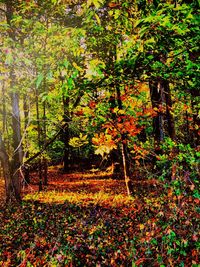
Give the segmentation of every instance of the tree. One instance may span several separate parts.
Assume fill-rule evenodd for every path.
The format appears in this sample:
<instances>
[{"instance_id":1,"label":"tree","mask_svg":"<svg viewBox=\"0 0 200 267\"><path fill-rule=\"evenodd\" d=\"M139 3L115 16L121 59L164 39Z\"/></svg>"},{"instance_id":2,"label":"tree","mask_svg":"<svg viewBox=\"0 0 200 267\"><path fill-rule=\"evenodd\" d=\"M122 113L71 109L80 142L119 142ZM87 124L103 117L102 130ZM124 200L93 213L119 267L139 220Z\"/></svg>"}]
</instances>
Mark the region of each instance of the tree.
<instances>
[{"instance_id":1,"label":"tree","mask_svg":"<svg viewBox=\"0 0 200 267\"><path fill-rule=\"evenodd\" d=\"M6 180L7 187L6 185L7 200L11 200L12 193L8 191L11 191L10 179L12 179L12 186L14 189L14 195L17 201L21 201L20 192L20 186L19 169L21 165L23 156L22 146L21 139L21 124L20 119L19 98L19 94L16 90L15 86L16 82L16 74L14 70L14 66L15 62L14 57L14 53L16 42L17 36L12 24L13 14L13 2L8 0L5 4L4 14L5 16L7 25L9 29L8 32L8 37L11 41L10 52L13 62L10 62L8 73L10 82L9 86L10 88L10 94L12 110L12 115L13 147L14 152L13 153L10 169L8 164L9 163L5 164L5 159L9 160L5 148L2 144L2 152L4 155L2 158L3 162L3 166L5 167L4 173L7 181ZM8 177L11 175L11 178ZM11 174L8 173L11 172ZM5 109L4 112L5 114Z\"/></svg>"},{"instance_id":2,"label":"tree","mask_svg":"<svg viewBox=\"0 0 200 267\"><path fill-rule=\"evenodd\" d=\"M133 174L141 162L140 159L146 160L153 155L157 165L159 157L165 156L166 146L173 161L181 143L189 144L195 149L199 143L199 109L198 104L199 96L198 71L199 55L197 50L199 39L198 32L199 28L197 16L198 3L194 0L192 3L171 1L160 3L156 1L140 1L133 4L132 1L72 1L16 1L8 0L1 3L1 53L2 59L0 69L2 78L1 101L2 107L0 111L2 122L0 121L1 137L4 141L1 150L1 157L5 170L9 169L11 178L7 178L15 188L16 195L20 196L20 187L19 170L25 170L25 164L33 162L39 166L39 185L47 184L47 164L64 160L64 171L69 171L69 163L78 159L89 158L96 153L107 158L109 163L119 162L124 174L128 194L132 195L134 190L132 180ZM6 157L12 158L12 168L5 165ZM74 140L76 146L81 144L81 148L71 149ZM67 125L70 120L70 125L63 130L62 125Z\"/></svg>"}]
</instances>

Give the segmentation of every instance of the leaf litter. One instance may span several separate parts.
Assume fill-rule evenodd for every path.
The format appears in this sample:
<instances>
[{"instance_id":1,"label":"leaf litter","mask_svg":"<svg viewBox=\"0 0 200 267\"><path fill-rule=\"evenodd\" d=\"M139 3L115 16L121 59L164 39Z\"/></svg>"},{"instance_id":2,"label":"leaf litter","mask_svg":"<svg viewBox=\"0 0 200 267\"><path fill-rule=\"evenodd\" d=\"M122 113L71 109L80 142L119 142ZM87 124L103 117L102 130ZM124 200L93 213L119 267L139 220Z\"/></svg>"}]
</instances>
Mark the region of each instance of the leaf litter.
<instances>
[{"instance_id":1,"label":"leaf litter","mask_svg":"<svg viewBox=\"0 0 200 267\"><path fill-rule=\"evenodd\" d=\"M10 206L1 204L0 221L0 266L111 266L199 266L199 208L198 210L199 200L191 196L182 196L177 199L173 194L169 195L162 185L153 180L135 181L135 196L131 198L126 196L124 182L120 180L97 180L93 174L93 179L83 180L84 174L73 174L70 182L68 176L54 173L50 178L49 184L43 192L37 193L37 186L33 184L29 188L24 190L23 202L21 206L17 205Z\"/></svg>"}]
</instances>

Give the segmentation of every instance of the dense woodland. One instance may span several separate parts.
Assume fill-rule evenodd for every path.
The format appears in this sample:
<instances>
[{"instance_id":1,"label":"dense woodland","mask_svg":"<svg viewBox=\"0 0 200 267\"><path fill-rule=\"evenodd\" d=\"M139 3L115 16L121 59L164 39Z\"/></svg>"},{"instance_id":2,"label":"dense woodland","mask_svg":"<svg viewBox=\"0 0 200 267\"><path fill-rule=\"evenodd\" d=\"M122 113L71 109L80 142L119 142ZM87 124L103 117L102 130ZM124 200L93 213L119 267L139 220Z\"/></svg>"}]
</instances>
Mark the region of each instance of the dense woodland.
<instances>
[{"instance_id":1,"label":"dense woodland","mask_svg":"<svg viewBox=\"0 0 200 267\"><path fill-rule=\"evenodd\" d=\"M0 179L5 180L5 201L1 209L0 235L5 241L0 246L0 265L5 266L187 266L198 266L199 240L199 209L200 125L199 16L199 0L171 0L167 1L151 0L44 0L0 0L0 157L2 173ZM91 176L98 191L90 191L93 185L89 181ZM74 191L73 177L77 177L76 190ZM67 183L65 190L59 190L66 179Z\"/></svg>"}]
</instances>

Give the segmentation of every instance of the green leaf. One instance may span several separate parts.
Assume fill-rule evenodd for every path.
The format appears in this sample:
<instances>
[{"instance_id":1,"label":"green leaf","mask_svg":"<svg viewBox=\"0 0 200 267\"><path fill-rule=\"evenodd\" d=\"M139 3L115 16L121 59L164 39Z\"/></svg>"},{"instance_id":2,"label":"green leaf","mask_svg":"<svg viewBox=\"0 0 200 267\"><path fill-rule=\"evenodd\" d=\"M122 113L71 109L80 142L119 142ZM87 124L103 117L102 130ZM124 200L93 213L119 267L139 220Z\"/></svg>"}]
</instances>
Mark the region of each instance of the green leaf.
<instances>
[{"instance_id":1,"label":"green leaf","mask_svg":"<svg viewBox=\"0 0 200 267\"><path fill-rule=\"evenodd\" d=\"M80 133L79 137L74 137L70 139L69 144L69 145L73 147L78 148L84 145L88 144L87 137L87 135L82 135L84 134Z\"/></svg>"},{"instance_id":2,"label":"green leaf","mask_svg":"<svg viewBox=\"0 0 200 267\"><path fill-rule=\"evenodd\" d=\"M104 1L105 0L88 0L87 3L88 8L89 6L93 5L96 6L94 7L98 9L99 8L100 8Z\"/></svg>"},{"instance_id":3,"label":"green leaf","mask_svg":"<svg viewBox=\"0 0 200 267\"><path fill-rule=\"evenodd\" d=\"M68 88L69 89L73 89L74 85L73 79L72 78L68 78L67 82Z\"/></svg>"},{"instance_id":4,"label":"green leaf","mask_svg":"<svg viewBox=\"0 0 200 267\"><path fill-rule=\"evenodd\" d=\"M38 89L40 85L44 78L44 75L41 73L37 76L36 81L36 88Z\"/></svg>"},{"instance_id":5,"label":"green leaf","mask_svg":"<svg viewBox=\"0 0 200 267\"><path fill-rule=\"evenodd\" d=\"M5 64L9 65L12 64L13 60L13 58L12 53L8 53L6 57Z\"/></svg>"}]
</instances>

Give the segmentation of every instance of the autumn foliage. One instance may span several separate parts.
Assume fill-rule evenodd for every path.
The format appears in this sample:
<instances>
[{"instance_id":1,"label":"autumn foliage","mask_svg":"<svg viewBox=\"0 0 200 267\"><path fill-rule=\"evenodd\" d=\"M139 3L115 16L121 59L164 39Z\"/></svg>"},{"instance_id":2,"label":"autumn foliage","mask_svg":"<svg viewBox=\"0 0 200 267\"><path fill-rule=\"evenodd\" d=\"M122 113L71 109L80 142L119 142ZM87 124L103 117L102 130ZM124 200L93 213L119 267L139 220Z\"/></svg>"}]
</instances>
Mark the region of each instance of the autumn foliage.
<instances>
[{"instance_id":1,"label":"autumn foliage","mask_svg":"<svg viewBox=\"0 0 200 267\"><path fill-rule=\"evenodd\" d=\"M1 0L0 7L0 266L9 267L103 266L162 267L199 267L199 217L200 191L199 170L200 166L199 57L199 1L117 0L45 0Z\"/></svg>"}]
</instances>

